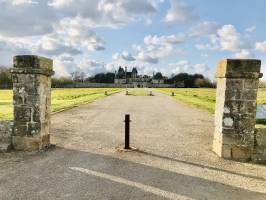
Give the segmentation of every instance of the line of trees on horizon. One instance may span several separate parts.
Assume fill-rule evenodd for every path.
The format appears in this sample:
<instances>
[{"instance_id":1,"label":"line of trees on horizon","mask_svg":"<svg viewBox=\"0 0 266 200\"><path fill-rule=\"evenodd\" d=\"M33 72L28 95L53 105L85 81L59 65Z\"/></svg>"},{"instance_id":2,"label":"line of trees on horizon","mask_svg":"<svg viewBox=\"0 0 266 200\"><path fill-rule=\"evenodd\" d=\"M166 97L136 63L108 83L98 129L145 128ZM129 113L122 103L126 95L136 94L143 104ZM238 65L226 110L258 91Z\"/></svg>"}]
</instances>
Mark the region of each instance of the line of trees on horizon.
<instances>
[{"instance_id":1,"label":"line of trees on horizon","mask_svg":"<svg viewBox=\"0 0 266 200\"><path fill-rule=\"evenodd\" d=\"M215 87L215 83L211 81L207 78L200 74L192 74L184 73L174 74L169 77L163 76L162 72L158 72L151 78L158 79L164 79L165 84L170 84L176 87L180 87L180 83L182 83L182 87L189 88L193 88L202 87L211 88ZM114 83L115 73L110 72L104 73L98 73L92 76L87 77L84 72L76 71L72 73L70 77L52 77L52 87L56 88L57 87L62 88L68 86L68 87L77 83L87 82L90 83L103 83L107 84L110 83ZM10 69L6 67L0 66L0 89L8 89L12 88L12 79Z\"/></svg>"},{"instance_id":2,"label":"line of trees on horizon","mask_svg":"<svg viewBox=\"0 0 266 200\"><path fill-rule=\"evenodd\" d=\"M8 89L12 88L12 79L10 71L10 69L3 66L0 66L0 89Z\"/></svg>"},{"instance_id":3,"label":"line of trees on horizon","mask_svg":"<svg viewBox=\"0 0 266 200\"><path fill-rule=\"evenodd\" d=\"M208 88L212 88L216 87L216 83L203 76L202 74L194 74L182 73L178 73L180 74L173 75L165 80L165 83L175 85L177 88L180 82L182 83L183 81L183 86L186 88L196 88L201 87Z\"/></svg>"},{"instance_id":4,"label":"line of trees on horizon","mask_svg":"<svg viewBox=\"0 0 266 200\"><path fill-rule=\"evenodd\" d=\"M201 74L192 74L184 73L174 74L169 77L163 76L162 72L158 72L151 78L156 79L164 79L165 84L169 84L174 86L175 87L180 87L180 85L184 85L181 87L190 88L197 88L199 87L212 88L216 87L216 83L212 81L205 77ZM52 82L53 87L62 87L66 85L77 83L87 82L92 83L114 83L115 77L115 73L110 72L104 73L98 73L93 76L87 77L86 79L86 74L85 76L84 72L80 72L76 71L76 72L71 73L71 77L66 78L66 77L57 78L53 78L53 84Z\"/></svg>"}]
</instances>

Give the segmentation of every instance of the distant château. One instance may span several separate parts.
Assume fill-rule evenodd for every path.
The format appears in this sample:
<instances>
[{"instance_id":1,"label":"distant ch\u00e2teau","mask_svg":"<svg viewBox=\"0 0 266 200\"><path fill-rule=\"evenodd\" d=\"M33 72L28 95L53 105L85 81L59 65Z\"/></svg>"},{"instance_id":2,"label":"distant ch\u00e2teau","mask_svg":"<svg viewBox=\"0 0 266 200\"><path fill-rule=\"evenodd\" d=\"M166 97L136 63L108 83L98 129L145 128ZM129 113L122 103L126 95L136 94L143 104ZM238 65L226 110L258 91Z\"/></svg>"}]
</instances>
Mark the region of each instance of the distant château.
<instances>
[{"instance_id":1,"label":"distant ch\u00e2teau","mask_svg":"<svg viewBox=\"0 0 266 200\"><path fill-rule=\"evenodd\" d=\"M134 87L150 87L155 84L158 85L162 85L162 87L164 83L164 79L163 77L157 78L153 77L146 75L139 75L138 72L137 68L133 67L131 72L127 71L127 67L125 67L125 69L120 66L117 72L115 72L115 76L114 83L117 84L127 84Z\"/></svg>"}]
</instances>

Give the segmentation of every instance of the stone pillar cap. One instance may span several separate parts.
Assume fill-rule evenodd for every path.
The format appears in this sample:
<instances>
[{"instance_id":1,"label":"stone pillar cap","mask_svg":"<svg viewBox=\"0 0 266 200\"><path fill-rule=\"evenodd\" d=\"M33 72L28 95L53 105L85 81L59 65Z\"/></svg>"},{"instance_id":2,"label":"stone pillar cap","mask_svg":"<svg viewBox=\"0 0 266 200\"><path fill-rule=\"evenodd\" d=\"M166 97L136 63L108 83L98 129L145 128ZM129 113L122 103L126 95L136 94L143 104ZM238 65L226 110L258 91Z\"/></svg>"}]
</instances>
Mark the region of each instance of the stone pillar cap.
<instances>
[{"instance_id":1,"label":"stone pillar cap","mask_svg":"<svg viewBox=\"0 0 266 200\"><path fill-rule=\"evenodd\" d=\"M260 73L261 65L261 60L253 59L224 59L220 61L219 61L216 73L216 78L258 78L262 77L262 74Z\"/></svg>"},{"instance_id":2,"label":"stone pillar cap","mask_svg":"<svg viewBox=\"0 0 266 200\"><path fill-rule=\"evenodd\" d=\"M54 74L53 67L53 60L35 55L18 55L13 57L13 68L11 69L11 73L31 74L41 74L45 75L50 76Z\"/></svg>"}]
</instances>

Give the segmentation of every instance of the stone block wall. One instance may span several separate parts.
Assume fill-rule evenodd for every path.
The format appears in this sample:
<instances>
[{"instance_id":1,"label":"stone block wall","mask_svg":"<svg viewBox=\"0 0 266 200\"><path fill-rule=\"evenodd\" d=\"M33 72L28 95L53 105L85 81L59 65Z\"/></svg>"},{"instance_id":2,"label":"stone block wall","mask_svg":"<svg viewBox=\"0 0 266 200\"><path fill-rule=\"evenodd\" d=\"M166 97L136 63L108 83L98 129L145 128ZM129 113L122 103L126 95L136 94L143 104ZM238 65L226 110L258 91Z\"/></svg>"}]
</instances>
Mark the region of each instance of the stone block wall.
<instances>
[{"instance_id":1,"label":"stone block wall","mask_svg":"<svg viewBox=\"0 0 266 200\"><path fill-rule=\"evenodd\" d=\"M49 145L50 143L50 117L51 95L51 76L53 73L53 64L52 60L41 57L28 55L30 56L14 56L14 65L11 71L12 72L13 86L14 121L14 126L12 139L12 143L15 150L22 150L26 151L39 150Z\"/></svg>"},{"instance_id":2,"label":"stone block wall","mask_svg":"<svg viewBox=\"0 0 266 200\"><path fill-rule=\"evenodd\" d=\"M254 149L254 145L256 106L257 93L259 80L262 74L260 74L261 61L257 60L245 60L227 59L219 62L216 75L217 81L216 99L215 122L215 131L214 135L213 150L221 157L241 161L248 161L252 159Z\"/></svg>"},{"instance_id":3,"label":"stone block wall","mask_svg":"<svg viewBox=\"0 0 266 200\"><path fill-rule=\"evenodd\" d=\"M254 150L252 159L254 162L261 163L266 163L266 129L260 128L255 130L255 136L254 140L255 140L254 146Z\"/></svg>"},{"instance_id":4,"label":"stone block wall","mask_svg":"<svg viewBox=\"0 0 266 200\"><path fill-rule=\"evenodd\" d=\"M0 152L7 152L12 149L12 135L13 125L13 121L0 121Z\"/></svg>"}]
</instances>

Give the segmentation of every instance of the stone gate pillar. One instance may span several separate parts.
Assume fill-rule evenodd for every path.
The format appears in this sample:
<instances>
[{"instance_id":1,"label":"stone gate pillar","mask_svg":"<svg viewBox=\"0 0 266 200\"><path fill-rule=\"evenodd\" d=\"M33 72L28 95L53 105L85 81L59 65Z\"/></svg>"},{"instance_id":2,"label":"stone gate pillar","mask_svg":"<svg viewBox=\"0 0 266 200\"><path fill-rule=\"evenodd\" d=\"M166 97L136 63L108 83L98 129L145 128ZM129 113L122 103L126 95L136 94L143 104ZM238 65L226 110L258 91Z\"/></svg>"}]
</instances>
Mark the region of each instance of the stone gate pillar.
<instances>
[{"instance_id":1,"label":"stone gate pillar","mask_svg":"<svg viewBox=\"0 0 266 200\"><path fill-rule=\"evenodd\" d=\"M256 110L256 103L259 78L263 75L260 74L261 62L260 60L247 60L227 59L219 62L218 65L216 74L217 82L216 99L215 122L215 131L214 136L213 149L219 156L224 158L242 161L246 161L250 160L253 152Z\"/></svg>"},{"instance_id":2,"label":"stone gate pillar","mask_svg":"<svg viewBox=\"0 0 266 200\"><path fill-rule=\"evenodd\" d=\"M51 94L51 75L53 75L53 61L47 58L30 55L24 55L22 56L14 56L13 67L11 70L13 82L13 93L14 115L14 123L12 141L13 148L16 150L30 151L42 149L50 144L50 116Z\"/></svg>"}]
</instances>

